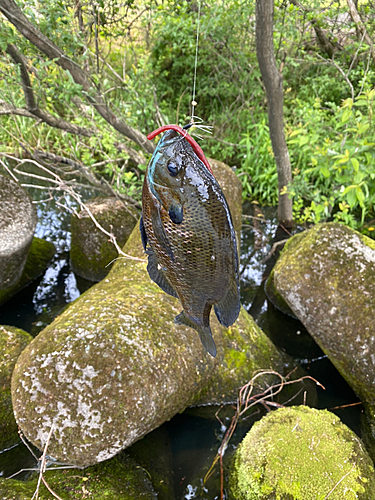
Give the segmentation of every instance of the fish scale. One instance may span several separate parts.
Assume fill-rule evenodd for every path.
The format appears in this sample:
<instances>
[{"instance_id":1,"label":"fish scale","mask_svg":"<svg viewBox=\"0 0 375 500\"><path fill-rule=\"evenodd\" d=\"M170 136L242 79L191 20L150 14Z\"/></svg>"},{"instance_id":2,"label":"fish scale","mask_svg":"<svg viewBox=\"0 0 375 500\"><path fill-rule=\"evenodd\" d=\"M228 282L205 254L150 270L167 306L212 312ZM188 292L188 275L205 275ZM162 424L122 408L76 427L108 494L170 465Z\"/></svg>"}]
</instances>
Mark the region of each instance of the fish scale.
<instances>
[{"instance_id":1,"label":"fish scale","mask_svg":"<svg viewBox=\"0 0 375 500\"><path fill-rule=\"evenodd\" d=\"M238 260L235 235L228 206L219 185L213 176L207 169L186 140L179 137L174 141L170 130L161 138L156 164L151 160L145 178L142 195L142 218L149 260L148 268L150 276L164 291L178 297L183 307L183 312L176 318L176 322L184 324L196 329L205 347L213 356L217 353L211 334L209 323L209 315L213 304L219 321L226 326L233 323L239 312ZM179 178L170 178L167 171L167 164L171 159L180 165ZM170 213L171 207L176 207L183 212L182 222L178 223L172 222ZM166 144L163 150L163 140Z\"/></svg>"}]
</instances>

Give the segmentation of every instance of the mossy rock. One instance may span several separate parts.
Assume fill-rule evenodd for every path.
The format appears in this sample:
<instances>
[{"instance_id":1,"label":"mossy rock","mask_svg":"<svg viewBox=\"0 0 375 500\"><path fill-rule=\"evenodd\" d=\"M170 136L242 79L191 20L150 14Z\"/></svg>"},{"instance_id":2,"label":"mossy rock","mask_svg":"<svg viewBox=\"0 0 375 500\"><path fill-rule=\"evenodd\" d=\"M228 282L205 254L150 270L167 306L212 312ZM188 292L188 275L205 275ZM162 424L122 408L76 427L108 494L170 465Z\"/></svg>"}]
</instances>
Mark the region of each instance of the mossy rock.
<instances>
[{"instance_id":1,"label":"mossy rock","mask_svg":"<svg viewBox=\"0 0 375 500\"><path fill-rule=\"evenodd\" d=\"M296 315L295 315L290 307L277 290L274 283L274 267L266 281L264 289L268 300L280 311L285 314L294 318L297 319Z\"/></svg>"},{"instance_id":2,"label":"mossy rock","mask_svg":"<svg viewBox=\"0 0 375 500\"><path fill-rule=\"evenodd\" d=\"M139 214L134 207L118 199L98 197L86 202L86 208L82 209L78 214L71 217L71 240L70 263L74 272L85 279L93 281L99 281L107 275L114 261L118 257L118 253L114 245L109 241L109 237L98 228L90 217L89 212L93 215L99 224L108 232L112 233L115 237L119 246L123 247L137 222Z\"/></svg>"},{"instance_id":3,"label":"mossy rock","mask_svg":"<svg viewBox=\"0 0 375 500\"><path fill-rule=\"evenodd\" d=\"M323 500L327 498L331 500L355 499L370 500L375 499L375 478L373 464L360 439L335 415L326 410L317 410L304 406L279 409L270 413L255 424L246 436L235 453L230 475L230 498L234 500Z\"/></svg>"},{"instance_id":4,"label":"mossy rock","mask_svg":"<svg viewBox=\"0 0 375 500\"><path fill-rule=\"evenodd\" d=\"M369 422L375 422L375 365L374 361L375 339L374 307L375 285L375 245L374 241L343 225L335 223L318 224L311 229L292 237L287 243L274 269L274 283L277 290L323 351L359 397L364 404Z\"/></svg>"},{"instance_id":5,"label":"mossy rock","mask_svg":"<svg viewBox=\"0 0 375 500\"><path fill-rule=\"evenodd\" d=\"M146 471L140 467L130 458L123 454L110 460L83 470L79 469L48 470L44 473L44 477L50 488L63 500L81 500L85 498L95 500L154 500L158 497L154 491ZM38 475L34 474L32 479L25 482L9 479L0 479L0 497L4 500L30 500L35 492L38 480ZM38 498L42 500L51 500L55 498L41 481Z\"/></svg>"},{"instance_id":6,"label":"mossy rock","mask_svg":"<svg viewBox=\"0 0 375 500\"><path fill-rule=\"evenodd\" d=\"M34 237L32 240L30 248L24 268L20 279L16 284L0 291L0 306L40 276L46 269L49 263L52 259L55 253L55 247L52 243L40 238Z\"/></svg>"},{"instance_id":7,"label":"mossy rock","mask_svg":"<svg viewBox=\"0 0 375 500\"><path fill-rule=\"evenodd\" d=\"M0 451L9 447L15 444L19 441L18 428L14 417L11 399L11 376L18 357L27 345L31 342L32 338L28 333L16 327L0 325Z\"/></svg>"},{"instance_id":8,"label":"mossy rock","mask_svg":"<svg viewBox=\"0 0 375 500\"><path fill-rule=\"evenodd\" d=\"M247 382L257 370L271 368L283 374L291 369L286 356L281 354L243 309L234 325L227 329L219 325L215 315L211 314L211 325L218 353L215 359L206 353L195 330L175 323L174 319L182 310L178 300L166 294L149 278L146 268L146 258L138 226L133 231L124 248L124 252L135 259L122 258L117 261L107 277L84 293L38 335L18 360L12 379L12 396L16 418L26 437L42 450L52 424L55 428L49 444L49 454L60 461L81 465L90 465L110 458L191 405L234 401L239 388ZM263 378L263 388L277 380L273 375Z\"/></svg>"},{"instance_id":9,"label":"mossy rock","mask_svg":"<svg viewBox=\"0 0 375 500\"><path fill-rule=\"evenodd\" d=\"M39 448L43 447L52 422L56 428L49 445L49 453L59 460L79 465L88 465L111 457L192 404L235 400L239 388L250 379L256 370L272 368L281 372L285 370L286 357L280 353L243 309L235 325L228 329L222 328L212 314L212 328L218 352L217 358L213 358L205 352L195 331L187 327L174 324L174 317L182 310L179 301L161 291L148 277L139 230L135 228L123 251L141 260L122 259L118 261L107 277L83 294L37 336L19 358L12 379L13 404L17 420L26 437ZM264 383L273 382L270 375Z\"/></svg>"},{"instance_id":10,"label":"mossy rock","mask_svg":"<svg viewBox=\"0 0 375 500\"><path fill-rule=\"evenodd\" d=\"M13 180L0 174L0 290L8 289L16 285L20 278L24 268L29 250L33 237L37 222L37 216L36 209L32 202L28 193Z\"/></svg>"},{"instance_id":11,"label":"mossy rock","mask_svg":"<svg viewBox=\"0 0 375 500\"><path fill-rule=\"evenodd\" d=\"M230 210L234 229L236 231L238 251L240 247L242 220L242 185L240 180L229 166L222 162L214 159L208 158L209 163L212 169L213 173L221 188L224 194Z\"/></svg>"}]
</instances>

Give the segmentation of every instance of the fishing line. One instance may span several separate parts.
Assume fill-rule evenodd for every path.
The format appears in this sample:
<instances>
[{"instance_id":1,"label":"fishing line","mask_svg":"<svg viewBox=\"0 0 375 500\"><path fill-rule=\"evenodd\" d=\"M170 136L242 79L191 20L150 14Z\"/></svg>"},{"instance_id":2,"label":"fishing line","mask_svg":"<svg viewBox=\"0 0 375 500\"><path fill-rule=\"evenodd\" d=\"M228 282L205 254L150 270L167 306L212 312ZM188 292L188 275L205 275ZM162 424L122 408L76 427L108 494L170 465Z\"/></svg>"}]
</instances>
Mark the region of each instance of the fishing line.
<instances>
[{"instance_id":1,"label":"fishing line","mask_svg":"<svg viewBox=\"0 0 375 500\"><path fill-rule=\"evenodd\" d=\"M194 113L194 108L197 104L195 100L196 86L197 71L198 51L199 40L200 28L200 20L201 6L201 2L202 1L198 0L198 6L197 25L196 40L195 61L194 73L193 86L193 90L192 103L191 101L192 109L191 122L193 125L195 116Z\"/></svg>"}]
</instances>

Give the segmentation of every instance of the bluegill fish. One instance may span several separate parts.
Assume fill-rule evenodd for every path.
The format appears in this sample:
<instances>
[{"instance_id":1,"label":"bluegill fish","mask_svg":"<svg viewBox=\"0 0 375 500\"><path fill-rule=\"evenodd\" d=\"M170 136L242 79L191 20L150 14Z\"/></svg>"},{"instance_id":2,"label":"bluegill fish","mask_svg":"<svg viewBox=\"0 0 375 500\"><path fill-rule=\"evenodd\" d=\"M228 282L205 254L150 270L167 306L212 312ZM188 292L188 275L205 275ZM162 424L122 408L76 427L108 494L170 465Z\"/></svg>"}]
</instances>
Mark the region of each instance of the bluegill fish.
<instances>
[{"instance_id":1,"label":"bluegill fish","mask_svg":"<svg viewBox=\"0 0 375 500\"><path fill-rule=\"evenodd\" d=\"M175 319L176 324L183 324L193 328L197 331L204 347L212 356L216 356L216 348L213 340L209 322L209 317L212 306L220 323L228 328L238 317L240 306L237 245L229 208L219 185L206 165L207 160L189 142L196 142L188 135L189 141L174 130L168 130L160 140L146 171L142 194L142 215L140 226L143 244L148 256L148 264L147 268L150 278L164 291L180 300L183 310Z\"/></svg>"}]
</instances>

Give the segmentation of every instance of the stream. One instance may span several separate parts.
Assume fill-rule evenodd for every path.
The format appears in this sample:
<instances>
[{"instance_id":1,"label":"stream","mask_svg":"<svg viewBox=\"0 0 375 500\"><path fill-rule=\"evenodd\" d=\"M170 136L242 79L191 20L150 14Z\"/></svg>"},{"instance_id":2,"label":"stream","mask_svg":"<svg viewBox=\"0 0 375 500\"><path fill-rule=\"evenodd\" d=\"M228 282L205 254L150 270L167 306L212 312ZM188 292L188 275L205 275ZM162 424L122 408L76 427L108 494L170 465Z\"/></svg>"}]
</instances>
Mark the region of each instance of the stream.
<instances>
[{"instance_id":1,"label":"stream","mask_svg":"<svg viewBox=\"0 0 375 500\"><path fill-rule=\"evenodd\" d=\"M354 393L313 340L300 322L283 314L267 301L264 291L264 280L272 265L272 259L264 261L270 251L277 226L276 210L246 203L243 212L248 216L244 221L241 240L241 291L242 303L263 330L279 348L291 355L309 374L325 386L325 390L318 387L318 408L326 408L335 412L345 424L360 436L360 405L335 409L359 401ZM70 270L69 259L70 237L70 209L77 205L67 194L58 201L68 208L63 210L54 199L37 204L38 220L35 236L54 242L56 253L48 268L41 277L0 307L0 324L16 326L28 332L34 337L62 311L64 307L94 284L77 276ZM218 419L214 416L219 407L199 409L189 409L163 425L162 430L169 439L171 454L171 469L169 473L172 478L175 499L196 499L213 500L219 498L220 486L220 471L218 465L210 479L204 484L203 479L211 465L234 411L230 408L221 410ZM36 461L27 447L22 443L0 453L0 476L7 477L23 469L35 468ZM255 419L259 419L264 412L260 412L238 425L227 452L228 457L250 428ZM48 198L43 190L28 187L31 197L36 201ZM98 194L90 188L80 188L80 193L84 201ZM26 479L31 472L26 471L16 477ZM32 184L28 178L27 183Z\"/></svg>"}]
</instances>

